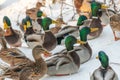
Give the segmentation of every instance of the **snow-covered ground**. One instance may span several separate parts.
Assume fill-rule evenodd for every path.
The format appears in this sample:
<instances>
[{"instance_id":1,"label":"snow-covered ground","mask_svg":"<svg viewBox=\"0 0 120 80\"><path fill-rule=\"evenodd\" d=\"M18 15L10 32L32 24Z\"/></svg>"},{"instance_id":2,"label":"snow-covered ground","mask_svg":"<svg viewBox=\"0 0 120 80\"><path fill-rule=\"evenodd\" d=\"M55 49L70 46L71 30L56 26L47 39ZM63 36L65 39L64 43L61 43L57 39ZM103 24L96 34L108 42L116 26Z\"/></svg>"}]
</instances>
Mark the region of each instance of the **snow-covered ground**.
<instances>
[{"instance_id":1,"label":"snow-covered ground","mask_svg":"<svg viewBox=\"0 0 120 80\"><path fill-rule=\"evenodd\" d=\"M43 79L44 80L90 80L90 75L92 75L93 71L100 66L100 64L99 60L95 60L97 59L95 58L100 50L105 51L109 57L110 61L111 62L120 63L120 45L120 40L116 41L114 41L114 38L110 25L107 25L104 29L100 37L93 40L90 40L88 41L93 51L92 58L87 62L81 65L79 70L78 73L67 76L58 77L54 76L48 76ZM5 15L11 18L12 25L15 29L19 29L19 27L15 25L19 14L20 16L18 20L19 20L19 23L24 16L25 16L25 10L32 7L35 7L35 2L36 4L37 0L36 0L6 0L11 2L9 2L2 3L7 5L0 10L0 27L2 27L3 26L2 19ZM46 5L47 8L43 8L43 11L48 13L47 14L47 15L52 18L55 19L59 16L60 12L60 5L56 5L56 6L51 5L52 9L55 9L51 12L50 13L50 9L49 5ZM23 44L23 48L18 48L21 50L25 53L26 56L33 60L32 54L31 53L31 49L29 49L25 48L26 44L24 42ZM69 21L69 20L73 15L72 7L70 7L68 8L72 11L67 11L67 13L63 15L66 22ZM114 69L118 76L120 80L120 67L119 65L111 64L109 65ZM58 46L52 51L53 53L58 52L59 49L63 49L65 47L59 46ZM73 22L69 22L69 24L75 25L77 23ZM71 4L71 0L67 0L69 2L66 2ZM12 4L11 3L13 1L15 1ZM67 10L69 9L66 9L63 11ZM7 4L9 3L10 3L11 4ZM10 79L5 79L8 80ZM0 6L2 6L1 4ZM78 18L77 16L76 18Z\"/></svg>"}]
</instances>

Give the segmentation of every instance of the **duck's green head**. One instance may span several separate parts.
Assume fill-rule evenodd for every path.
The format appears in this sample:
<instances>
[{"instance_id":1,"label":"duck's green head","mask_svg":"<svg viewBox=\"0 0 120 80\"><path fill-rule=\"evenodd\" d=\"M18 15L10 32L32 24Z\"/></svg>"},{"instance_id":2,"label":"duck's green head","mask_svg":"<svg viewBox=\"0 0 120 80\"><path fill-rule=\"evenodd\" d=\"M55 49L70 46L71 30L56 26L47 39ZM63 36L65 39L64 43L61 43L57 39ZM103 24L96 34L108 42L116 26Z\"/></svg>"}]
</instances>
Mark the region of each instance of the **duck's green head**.
<instances>
[{"instance_id":1,"label":"duck's green head","mask_svg":"<svg viewBox=\"0 0 120 80\"><path fill-rule=\"evenodd\" d=\"M77 44L77 40L74 36L70 35L66 37L65 40L65 44L66 48L68 51L73 50L73 46L76 42Z\"/></svg>"},{"instance_id":2,"label":"duck's green head","mask_svg":"<svg viewBox=\"0 0 120 80\"><path fill-rule=\"evenodd\" d=\"M52 24L57 23L57 21L50 19L52 18L46 17L43 19L42 18L42 22L41 26L42 26L44 30L49 30L49 26Z\"/></svg>"},{"instance_id":3,"label":"duck's green head","mask_svg":"<svg viewBox=\"0 0 120 80\"><path fill-rule=\"evenodd\" d=\"M83 29L82 27L80 31L79 29L79 32L80 38L83 43L83 44L87 42L87 35L90 33L98 30L98 28L93 28L87 27L83 27ZM82 43L81 42L81 44L82 44Z\"/></svg>"},{"instance_id":4,"label":"duck's green head","mask_svg":"<svg viewBox=\"0 0 120 80\"><path fill-rule=\"evenodd\" d=\"M88 18L84 15L82 15L78 18L77 25L78 26L84 25L83 24L85 19L86 21L87 19Z\"/></svg>"},{"instance_id":5,"label":"duck's green head","mask_svg":"<svg viewBox=\"0 0 120 80\"><path fill-rule=\"evenodd\" d=\"M109 65L109 58L108 57L104 51L100 51L98 54L98 57L96 57L100 60L102 67L106 69Z\"/></svg>"},{"instance_id":6,"label":"duck's green head","mask_svg":"<svg viewBox=\"0 0 120 80\"><path fill-rule=\"evenodd\" d=\"M3 19L4 29L7 29L11 27L11 23L10 19L6 16L4 16Z\"/></svg>"},{"instance_id":7,"label":"duck's green head","mask_svg":"<svg viewBox=\"0 0 120 80\"><path fill-rule=\"evenodd\" d=\"M32 26L32 19L28 16L26 16L26 28L28 28Z\"/></svg>"},{"instance_id":8,"label":"duck's green head","mask_svg":"<svg viewBox=\"0 0 120 80\"><path fill-rule=\"evenodd\" d=\"M39 17L39 18L43 16L44 17L46 17L46 13L45 15L40 9L37 13L37 17Z\"/></svg>"},{"instance_id":9,"label":"duck's green head","mask_svg":"<svg viewBox=\"0 0 120 80\"><path fill-rule=\"evenodd\" d=\"M105 9L109 7L107 6L106 5L99 2L93 1L92 0L91 5L92 16L97 17L98 17L99 14L100 16L101 9Z\"/></svg>"}]
</instances>

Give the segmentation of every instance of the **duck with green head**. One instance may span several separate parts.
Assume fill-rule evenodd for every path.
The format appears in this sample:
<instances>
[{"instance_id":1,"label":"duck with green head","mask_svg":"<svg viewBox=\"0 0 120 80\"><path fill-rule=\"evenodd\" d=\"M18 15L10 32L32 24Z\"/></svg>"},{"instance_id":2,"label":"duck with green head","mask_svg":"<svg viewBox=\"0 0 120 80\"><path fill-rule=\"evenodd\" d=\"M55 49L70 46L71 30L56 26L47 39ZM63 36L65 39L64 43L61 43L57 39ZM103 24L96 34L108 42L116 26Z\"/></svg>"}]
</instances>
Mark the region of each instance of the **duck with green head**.
<instances>
[{"instance_id":1,"label":"duck with green head","mask_svg":"<svg viewBox=\"0 0 120 80\"><path fill-rule=\"evenodd\" d=\"M55 34L56 38L57 38L58 44L62 44L63 44L65 40L65 37L69 35L74 35L72 36L78 37L79 35L79 26L83 24L85 21L83 21L87 19L88 18L84 16L80 16L79 18L76 26L69 25L65 26L58 31L59 32ZM64 22L64 24L65 24L65 23ZM63 43L62 43L62 42L63 42Z\"/></svg>"},{"instance_id":2,"label":"duck with green head","mask_svg":"<svg viewBox=\"0 0 120 80\"><path fill-rule=\"evenodd\" d=\"M94 32L92 32L88 34L88 38L86 39L93 39L99 37L102 32L103 28L101 24L101 20L98 18L86 19L88 18L84 15L81 15L78 20L77 25L77 26L81 26L79 27L81 28L85 26L87 26L91 28L98 28L98 30Z\"/></svg>"},{"instance_id":3,"label":"duck with green head","mask_svg":"<svg viewBox=\"0 0 120 80\"><path fill-rule=\"evenodd\" d=\"M54 35L49 29L49 26L53 23L57 23L57 22L48 17L42 18L41 19L42 13L43 12L39 11L37 13L37 17L38 17L37 21L42 28L45 32L44 40L43 47L50 51L54 49L56 47L57 43L56 37Z\"/></svg>"},{"instance_id":4,"label":"duck with green head","mask_svg":"<svg viewBox=\"0 0 120 80\"><path fill-rule=\"evenodd\" d=\"M30 48L33 48L37 45L42 45L44 41L44 33L41 32L41 29L38 29L41 27L38 28L32 24L32 21L30 17L28 16L26 16L26 25L24 29L25 29L24 37L25 41ZM37 32L37 30L38 30L38 31Z\"/></svg>"},{"instance_id":5,"label":"duck with green head","mask_svg":"<svg viewBox=\"0 0 120 80\"><path fill-rule=\"evenodd\" d=\"M72 74L78 72L80 65L80 59L78 55L77 55L75 50L74 52L73 46L77 41L77 39L73 36L70 35L65 38L65 43L66 49L63 50L57 53L51 58L47 60L46 61L48 67L48 71L47 74L53 76L62 76Z\"/></svg>"},{"instance_id":6,"label":"duck with green head","mask_svg":"<svg viewBox=\"0 0 120 80\"><path fill-rule=\"evenodd\" d=\"M91 76L90 80L119 80L117 75L113 69L109 66L109 59L107 55L104 51L99 51L97 59L98 58L100 60L101 66L93 72L92 76Z\"/></svg>"},{"instance_id":7,"label":"duck with green head","mask_svg":"<svg viewBox=\"0 0 120 80\"><path fill-rule=\"evenodd\" d=\"M90 32L94 32L94 31L98 30L98 28L94 28L84 27L80 30L79 29L80 41L78 41L79 45L78 46L74 46L74 49L79 49L81 50L75 52L79 55L80 59L80 62L81 64L86 62L91 58L92 54L92 50L90 46L87 41L87 36Z\"/></svg>"},{"instance_id":8,"label":"duck with green head","mask_svg":"<svg viewBox=\"0 0 120 80\"><path fill-rule=\"evenodd\" d=\"M95 1L91 1L91 9L92 13L91 11L91 17L94 18L99 17L102 22L103 27L104 26L108 24L109 24L110 20L109 19L110 14L111 16L111 12L113 14L112 10L110 10L109 11L108 6L103 3ZM108 10L106 10L107 8Z\"/></svg>"},{"instance_id":9,"label":"duck with green head","mask_svg":"<svg viewBox=\"0 0 120 80\"><path fill-rule=\"evenodd\" d=\"M15 30L12 28L10 19L6 16L4 16L3 19L4 28L5 32L4 35L7 42L10 46L11 47L20 47L22 44L21 40L22 36L20 32L21 31Z\"/></svg>"}]
</instances>

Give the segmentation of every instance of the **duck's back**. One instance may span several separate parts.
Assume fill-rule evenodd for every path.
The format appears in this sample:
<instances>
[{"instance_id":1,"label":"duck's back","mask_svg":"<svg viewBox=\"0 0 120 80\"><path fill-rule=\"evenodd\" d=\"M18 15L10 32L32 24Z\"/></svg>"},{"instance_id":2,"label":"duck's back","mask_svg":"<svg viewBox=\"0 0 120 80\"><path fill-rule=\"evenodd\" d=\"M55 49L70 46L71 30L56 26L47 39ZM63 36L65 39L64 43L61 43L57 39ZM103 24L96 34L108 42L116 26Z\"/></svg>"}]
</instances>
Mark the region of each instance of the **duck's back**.
<instances>
[{"instance_id":1,"label":"duck's back","mask_svg":"<svg viewBox=\"0 0 120 80\"><path fill-rule=\"evenodd\" d=\"M120 14L117 14L113 15L110 19L110 23L111 27L113 30L114 31L120 31Z\"/></svg>"}]
</instances>

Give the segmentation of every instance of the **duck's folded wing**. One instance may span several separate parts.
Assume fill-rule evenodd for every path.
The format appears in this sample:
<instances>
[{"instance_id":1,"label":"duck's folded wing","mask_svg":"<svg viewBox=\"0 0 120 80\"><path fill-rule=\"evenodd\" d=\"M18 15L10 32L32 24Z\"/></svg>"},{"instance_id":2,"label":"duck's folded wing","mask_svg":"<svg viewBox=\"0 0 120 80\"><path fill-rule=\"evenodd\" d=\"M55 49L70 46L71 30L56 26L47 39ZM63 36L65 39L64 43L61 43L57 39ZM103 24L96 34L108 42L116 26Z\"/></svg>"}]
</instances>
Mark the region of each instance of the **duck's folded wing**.
<instances>
[{"instance_id":1,"label":"duck's folded wing","mask_svg":"<svg viewBox=\"0 0 120 80\"><path fill-rule=\"evenodd\" d=\"M47 66L50 67L55 66L57 70L58 68L59 70L59 66L61 66L67 64L71 62L71 59L68 57L64 55L60 55L55 57L54 57L48 60L46 60Z\"/></svg>"}]
</instances>

